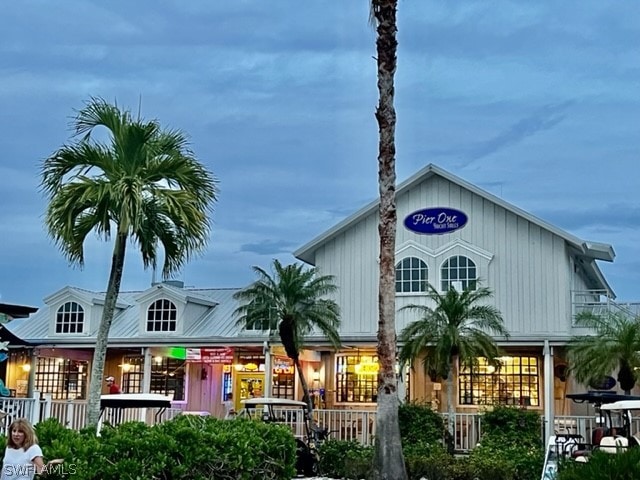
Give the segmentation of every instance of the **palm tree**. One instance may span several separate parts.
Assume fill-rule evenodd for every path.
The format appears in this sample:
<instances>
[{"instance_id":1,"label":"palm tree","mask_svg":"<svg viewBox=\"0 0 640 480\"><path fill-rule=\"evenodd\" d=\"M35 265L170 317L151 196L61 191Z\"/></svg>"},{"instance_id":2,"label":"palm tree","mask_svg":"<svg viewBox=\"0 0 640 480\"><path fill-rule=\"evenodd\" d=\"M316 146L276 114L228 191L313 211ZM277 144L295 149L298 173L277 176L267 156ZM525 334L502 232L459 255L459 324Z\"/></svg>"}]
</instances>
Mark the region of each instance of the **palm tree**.
<instances>
[{"instance_id":1,"label":"palm tree","mask_svg":"<svg viewBox=\"0 0 640 480\"><path fill-rule=\"evenodd\" d=\"M145 268L157 266L159 243L164 253L162 274L165 279L177 271L195 254L203 251L207 244L210 230L209 213L217 195L216 180L197 160L189 149L185 134L175 130L162 130L158 122L132 118L131 113L98 98L91 98L77 114L72 124L77 140L60 148L43 162L41 186L49 201L46 211L45 222L48 233L71 263L82 267L84 263L84 242L91 231L106 242L114 237L113 254L102 316L97 334L91 374L87 414L87 425L96 425L99 417L101 387L109 333L122 278L127 242L131 241L140 250Z\"/></svg>"},{"instance_id":2,"label":"palm tree","mask_svg":"<svg viewBox=\"0 0 640 480\"><path fill-rule=\"evenodd\" d=\"M377 355L379 363L376 425L377 431L373 464L373 479L390 479L403 480L407 478L401 443L398 412L399 404L397 379L395 374L396 352L395 301L395 257L397 216L395 198L396 181L395 162L395 137L396 115L394 104L394 79L397 62L397 24L396 20L397 0L371 0L371 21L376 24L377 76L379 100L375 115L379 126L378 167L378 177L380 201L379 208L379 235L380 239L379 268L379 287L378 298L379 310Z\"/></svg>"},{"instance_id":3,"label":"palm tree","mask_svg":"<svg viewBox=\"0 0 640 480\"><path fill-rule=\"evenodd\" d=\"M260 329L267 324L269 331L277 329L287 355L294 363L310 414L313 408L308 386L300 362L300 353L304 345L305 337L315 329L319 330L331 343L337 349L341 344L338 330L340 323L340 312L336 302L322 297L338 291L332 276L320 275L315 268L306 269L300 264L283 265L277 260L273 260L273 276L258 266L252 267L258 278L253 284L235 294L234 298L242 303L234 312L238 319L236 324L244 328Z\"/></svg>"},{"instance_id":4,"label":"palm tree","mask_svg":"<svg viewBox=\"0 0 640 480\"><path fill-rule=\"evenodd\" d=\"M428 285L428 298L433 302L434 307L413 304L405 306L403 310L407 309L419 313L419 319L409 324L402 331L398 339L402 345L399 358L402 364L417 358L426 351L423 361L424 370L433 378L438 376L447 380L447 403L449 432L453 433L454 404L453 399L453 371L457 362L470 365L474 363L478 357L485 357L491 362L499 356L499 349L490 332L508 338L509 334L504 326L502 315L494 306L479 304L492 296L492 292L488 288L468 289L460 292L452 288L441 294L432 285Z\"/></svg>"},{"instance_id":5,"label":"palm tree","mask_svg":"<svg viewBox=\"0 0 640 480\"><path fill-rule=\"evenodd\" d=\"M611 312L601 315L586 311L576 315L576 326L589 328L594 331L594 335L576 336L570 341L568 347L568 357L570 365L570 371L579 382L586 384L594 381L598 381L618 369L617 379L625 394L629 395L637 380L636 369L640 367L640 319L623 312Z\"/></svg>"}]
</instances>

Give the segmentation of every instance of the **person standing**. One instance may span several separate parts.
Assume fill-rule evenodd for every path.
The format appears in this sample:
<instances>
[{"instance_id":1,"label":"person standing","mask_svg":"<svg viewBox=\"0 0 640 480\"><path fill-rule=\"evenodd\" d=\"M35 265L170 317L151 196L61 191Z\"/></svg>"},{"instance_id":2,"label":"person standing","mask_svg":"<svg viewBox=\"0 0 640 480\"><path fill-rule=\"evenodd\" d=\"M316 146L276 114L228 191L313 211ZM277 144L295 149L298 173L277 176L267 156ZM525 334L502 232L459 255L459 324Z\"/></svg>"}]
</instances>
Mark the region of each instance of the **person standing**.
<instances>
[{"instance_id":1,"label":"person standing","mask_svg":"<svg viewBox=\"0 0 640 480\"><path fill-rule=\"evenodd\" d=\"M105 380L109 389L109 394L120 394L121 390L118 384L115 383L115 378L112 376L108 376Z\"/></svg>"},{"instance_id":2,"label":"person standing","mask_svg":"<svg viewBox=\"0 0 640 480\"><path fill-rule=\"evenodd\" d=\"M35 432L30 422L22 417L13 421L9 427L8 432L7 444L3 460L2 473L0 477L1 480L33 480L36 473L46 473L49 466L52 465L62 463L62 459L52 460L45 465L43 459L43 454L38 442Z\"/></svg>"},{"instance_id":3,"label":"person standing","mask_svg":"<svg viewBox=\"0 0 640 480\"><path fill-rule=\"evenodd\" d=\"M233 400L233 395L232 393L228 393L226 397L226 399L223 403L225 411L224 410L225 415L224 418L227 419L234 418L236 413Z\"/></svg>"}]
</instances>

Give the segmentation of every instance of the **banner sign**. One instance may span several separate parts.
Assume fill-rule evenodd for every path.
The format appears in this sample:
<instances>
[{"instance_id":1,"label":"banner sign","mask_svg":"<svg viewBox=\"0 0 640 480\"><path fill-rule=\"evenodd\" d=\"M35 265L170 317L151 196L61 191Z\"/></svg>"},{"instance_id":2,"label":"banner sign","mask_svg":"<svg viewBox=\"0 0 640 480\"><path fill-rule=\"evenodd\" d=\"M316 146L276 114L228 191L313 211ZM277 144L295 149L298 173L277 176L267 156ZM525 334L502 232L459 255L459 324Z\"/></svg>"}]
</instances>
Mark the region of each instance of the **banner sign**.
<instances>
[{"instance_id":1,"label":"banner sign","mask_svg":"<svg viewBox=\"0 0 640 480\"><path fill-rule=\"evenodd\" d=\"M194 348L187 349L187 361L195 363L222 364L233 364L233 349L228 347L222 348L210 348L192 349Z\"/></svg>"},{"instance_id":2,"label":"banner sign","mask_svg":"<svg viewBox=\"0 0 640 480\"><path fill-rule=\"evenodd\" d=\"M421 234L434 235L450 233L460 229L466 225L468 218L464 212L456 209L444 207L430 208L415 211L404 218L404 226L408 229L416 233Z\"/></svg>"}]
</instances>

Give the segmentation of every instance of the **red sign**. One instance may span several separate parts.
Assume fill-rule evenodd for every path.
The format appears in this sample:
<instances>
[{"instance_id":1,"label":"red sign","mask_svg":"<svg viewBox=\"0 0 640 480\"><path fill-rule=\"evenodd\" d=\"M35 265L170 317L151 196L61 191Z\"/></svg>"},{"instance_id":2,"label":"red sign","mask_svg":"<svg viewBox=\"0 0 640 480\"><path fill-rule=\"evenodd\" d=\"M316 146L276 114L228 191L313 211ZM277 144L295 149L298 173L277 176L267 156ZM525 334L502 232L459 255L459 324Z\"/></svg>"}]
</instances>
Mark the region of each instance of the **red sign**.
<instances>
[{"instance_id":1,"label":"red sign","mask_svg":"<svg viewBox=\"0 0 640 480\"><path fill-rule=\"evenodd\" d=\"M200 349L201 357L200 361L204 363L217 364L233 364L233 349L228 347L225 348L204 348Z\"/></svg>"}]
</instances>

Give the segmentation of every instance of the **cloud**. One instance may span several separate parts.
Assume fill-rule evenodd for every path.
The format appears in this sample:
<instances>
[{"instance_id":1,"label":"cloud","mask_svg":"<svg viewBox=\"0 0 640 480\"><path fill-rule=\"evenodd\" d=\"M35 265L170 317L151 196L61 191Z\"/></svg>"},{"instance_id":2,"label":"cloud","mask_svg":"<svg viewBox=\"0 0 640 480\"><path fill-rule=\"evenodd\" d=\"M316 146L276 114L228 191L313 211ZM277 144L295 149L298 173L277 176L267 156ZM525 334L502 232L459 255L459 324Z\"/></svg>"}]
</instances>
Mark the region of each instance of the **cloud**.
<instances>
[{"instance_id":1,"label":"cloud","mask_svg":"<svg viewBox=\"0 0 640 480\"><path fill-rule=\"evenodd\" d=\"M282 240L273 240L267 239L260 242L244 244L240 246L240 252L249 252L256 253L260 255L272 255L290 253L295 245L294 243Z\"/></svg>"}]
</instances>

